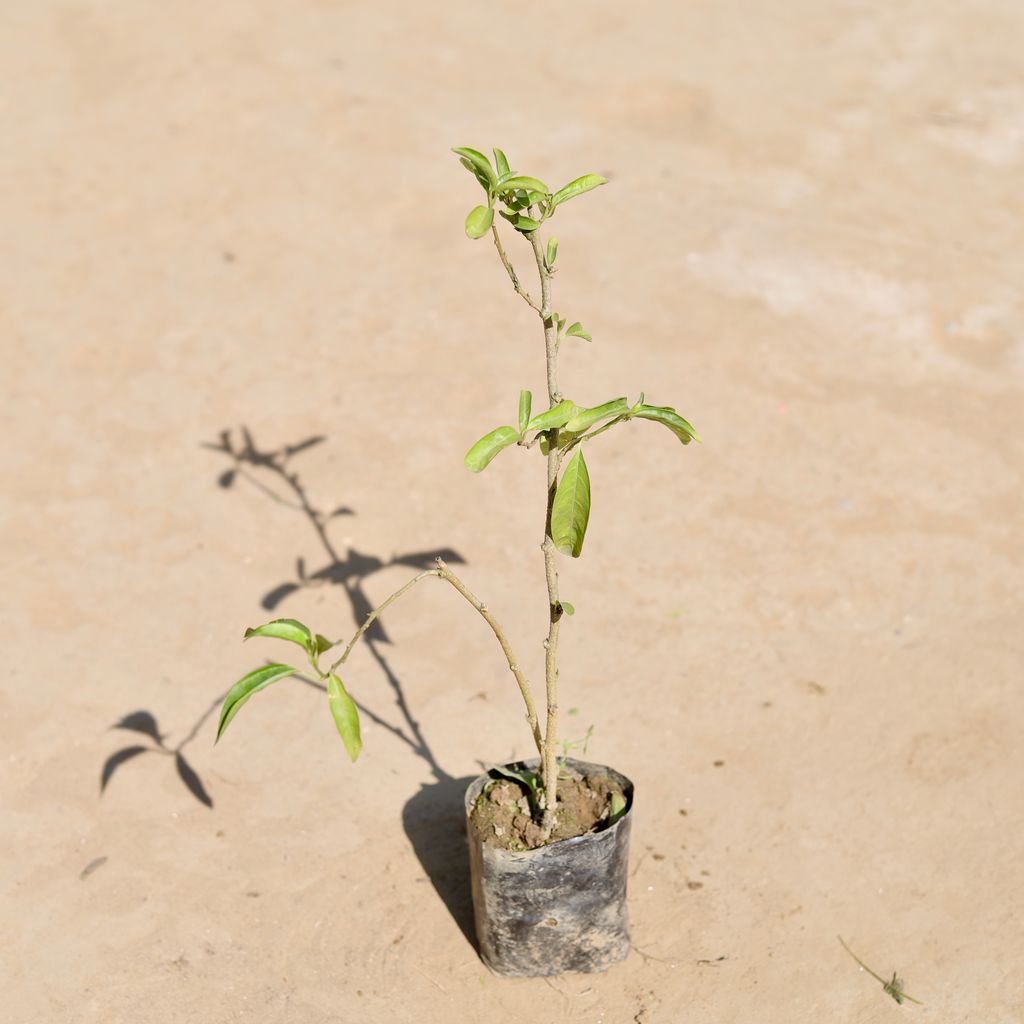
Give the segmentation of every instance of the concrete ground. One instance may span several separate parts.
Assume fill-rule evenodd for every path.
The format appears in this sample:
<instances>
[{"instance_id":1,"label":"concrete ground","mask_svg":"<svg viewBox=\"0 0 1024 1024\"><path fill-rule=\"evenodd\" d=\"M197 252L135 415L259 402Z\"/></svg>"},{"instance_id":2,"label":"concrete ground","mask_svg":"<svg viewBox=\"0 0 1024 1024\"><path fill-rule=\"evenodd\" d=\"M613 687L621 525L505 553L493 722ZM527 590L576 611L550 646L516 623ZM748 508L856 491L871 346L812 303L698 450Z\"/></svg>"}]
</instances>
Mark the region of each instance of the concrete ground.
<instances>
[{"instance_id":1,"label":"concrete ground","mask_svg":"<svg viewBox=\"0 0 1024 1024\"><path fill-rule=\"evenodd\" d=\"M3 388L0 515L3 638L0 1018L21 1024L590 1022L786 1024L920 1020L990 1024L1023 1022L1022 469L1024 413L1024 8L1012 0L771 3L372 4L327 0L38 2L0 10L0 336ZM459 781L530 748L514 686L488 629L453 593L428 580L388 613L384 629L350 659L345 681L365 709L365 755L349 764L318 691L291 680L255 697L215 749L216 706L233 680L281 650L268 640L240 644L242 628L284 614L338 637L439 550L501 618L536 683L546 616L540 553L544 479L538 452L508 451L478 478L460 465L471 441L514 416L519 388L545 389L541 335L486 241L469 242L461 225L479 190L447 148L502 146L519 169L557 185L592 170L611 184L560 209L556 305L595 336L563 347L562 390L583 406L626 394L677 406L705 438L685 449L656 424L630 423L592 443L593 511L583 557L562 566L562 593L577 609L564 628L561 701L570 738L595 728L588 752L636 781L630 903L636 952L606 975L510 982L487 973L470 942ZM896 1004L838 945L838 934L881 975L898 971L923 1007ZM509 254L528 280L523 240L508 236Z\"/></svg>"}]
</instances>

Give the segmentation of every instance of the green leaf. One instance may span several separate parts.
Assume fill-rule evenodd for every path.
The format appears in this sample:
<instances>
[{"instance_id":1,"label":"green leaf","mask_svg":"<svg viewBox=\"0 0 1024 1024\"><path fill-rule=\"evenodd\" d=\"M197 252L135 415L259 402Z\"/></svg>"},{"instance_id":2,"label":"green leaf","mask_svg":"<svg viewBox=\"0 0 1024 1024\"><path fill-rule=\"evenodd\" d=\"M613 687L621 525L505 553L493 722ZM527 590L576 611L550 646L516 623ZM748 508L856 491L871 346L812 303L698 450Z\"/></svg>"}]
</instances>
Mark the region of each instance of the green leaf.
<instances>
[{"instance_id":1,"label":"green leaf","mask_svg":"<svg viewBox=\"0 0 1024 1024\"><path fill-rule=\"evenodd\" d=\"M480 152L467 147L455 147L452 151L459 155L470 164L489 184L492 189L496 184L496 176L487 158Z\"/></svg>"},{"instance_id":2,"label":"green leaf","mask_svg":"<svg viewBox=\"0 0 1024 1024\"><path fill-rule=\"evenodd\" d=\"M531 232L537 230L540 226L539 222L523 214L516 214L511 221L516 230L523 232Z\"/></svg>"},{"instance_id":3,"label":"green leaf","mask_svg":"<svg viewBox=\"0 0 1024 1024\"><path fill-rule=\"evenodd\" d=\"M315 647L314 656L318 656L325 652L335 645L334 643L322 635L317 633L314 639Z\"/></svg>"},{"instance_id":4,"label":"green leaf","mask_svg":"<svg viewBox=\"0 0 1024 1024\"><path fill-rule=\"evenodd\" d=\"M586 430L595 423L613 416L626 414L629 410L627 399L622 397L594 407L578 409L575 415L564 425L568 431L581 432Z\"/></svg>"},{"instance_id":5,"label":"green leaf","mask_svg":"<svg viewBox=\"0 0 1024 1024\"><path fill-rule=\"evenodd\" d=\"M491 186L487 177L468 160L464 158L460 158L460 163L468 170L472 173L480 185L490 198L491 192Z\"/></svg>"},{"instance_id":6,"label":"green leaf","mask_svg":"<svg viewBox=\"0 0 1024 1024\"><path fill-rule=\"evenodd\" d=\"M584 330L580 322L575 322L567 329L566 334L572 336L579 337L589 342L592 341L591 335Z\"/></svg>"},{"instance_id":7,"label":"green leaf","mask_svg":"<svg viewBox=\"0 0 1024 1024\"><path fill-rule=\"evenodd\" d=\"M571 603L563 601L559 602L564 613L570 616L574 615L575 609Z\"/></svg>"},{"instance_id":8,"label":"green leaf","mask_svg":"<svg viewBox=\"0 0 1024 1024\"><path fill-rule=\"evenodd\" d=\"M550 409L532 418L527 425L527 431L545 430L564 426L577 410L577 406L571 401L566 398Z\"/></svg>"},{"instance_id":9,"label":"green leaf","mask_svg":"<svg viewBox=\"0 0 1024 1024\"><path fill-rule=\"evenodd\" d=\"M525 215L514 211L514 208L512 213L506 210L499 210L500 214L513 225L516 229L524 232L537 230L540 226L539 222ZM509 205L515 208L516 204L514 202Z\"/></svg>"},{"instance_id":10,"label":"green leaf","mask_svg":"<svg viewBox=\"0 0 1024 1024\"><path fill-rule=\"evenodd\" d=\"M246 629L243 639L260 636L284 639L297 644L305 649L307 653L312 652L314 644L313 636L310 630L302 623L294 619L285 618L274 620L260 627Z\"/></svg>"},{"instance_id":11,"label":"green leaf","mask_svg":"<svg viewBox=\"0 0 1024 1024\"><path fill-rule=\"evenodd\" d=\"M581 448L570 461L557 487L551 511L551 537L558 550L575 558L580 555L589 518L591 499L590 479Z\"/></svg>"},{"instance_id":12,"label":"green leaf","mask_svg":"<svg viewBox=\"0 0 1024 1024\"><path fill-rule=\"evenodd\" d=\"M622 817L626 810L627 805L624 796L620 793L616 792L611 795L609 807L609 827L617 822Z\"/></svg>"},{"instance_id":13,"label":"green leaf","mask_svg":"<svg viewBox=\"0 0 1024 1024\"><path fill-rule=\"evenodd\" d=\"M356 761L362 748L359 714L358 709L337 675L332 673L328 676L327 687L329 707L338 732L352 761Z\"/></svg>"},{"instance_id":14,"label":"green leaf","mask_svg":"<svg viewBox=\"0 0 1024 1024\"><path fill-rule=\"evenodd\" d=\"M545 196L549 193L549 189L547 185L538 179L530 176L514 176L501 181L499 187L499 191L504 192L516 189L523 189L529 192L538 192Z\"/></svg>"},{"instance_id":15,"label":"green leaf","mask_svg":"<svg viewBox=\"0 0 1024 1024\"><path fill-rule=\"evenodd\" d=\"M487 466L500 451L522 439L522 433L509 426L502 426L489 433L476 442L467 453L464 459L465 467L473 472L480 472Z\"/></svg>"},{"instance_id":16,"label":"green leaf","mask_svg":"<svg viewBox=\"0 0 1024 1024\"><path fill-rule=\"evenodd\" d=\"M546 264L549 269L553 267L556 259L558 247L558 239L552 236L548 241L546 255Z\"/></svg>"},{"instance_id":17,"label":"green leaf","mask_svg":"<svg viewBox=\"0 0 1024 1024\"><path fill-rule=\"evenodd\" d=\"M519 429L521 434L527 430L527 426L529 422L532 402L532 395L530 391L521 389L519 399L519 412L518 417Z\"/></svg>"},{"instance_id":18,"label":"green leaf","mask_svg":"<svg viewBox=\"0 0 1024 1024\"><path fill-rule=\"evenodd\" d=\"M227 695L222 706L215 743L219 740L230 723L243 705L252 695L268 686L297 672L295 668L282 664L274 664L254 670L245 676L232 686Z\"/></svg>"},{"instance_id":19,"label":"green leaf","mask_svg":"<svg viewBox=\"0 0 1024 1024\"><path fill-rule=\"evenodd\" d=\"M552 198L552 207L556 207L565 202L597 187L606 183L607 179L595 174L587 174L571 182L555 192Z\"/></svg>"},{"instance_id":20,"label":"green leaf","mask_svg":"<svg viewBox=\"0 0 1024 1024\"><path fill-rule=\"evenodd\" d=\"M502 177L509 176L511 172L509 163L503 151L495 147L493 151L495 159L495 165L500 181Z\"/></svg>"},{"instance_id":21,"label":"green leaf","mask_svg":"<svg viewBox=\"0 0 1024 1024\"><path fill-rule=\"evenodd\" d=\"M536 792L539 786L540 780L538 773L527 770L520 771L501 765L493 765L491 770L502 776L524 784L531 792Z\"/></svg>"},{"instance_id":22,"label":"green leaf","mask_svg":"<svg viewBox=\"0 0 1024 1024\"><path fill-rule=\"evenodd\" d=\"M535 191L526 192L525 201L527 205L533 205L541 203L547 199L547 194Z\"/></svg>"},{"instance_id":23,"label":"green leaf","mask_svg":"<svg viewBox=\"0 0 1024 1024\"><path fill-rule=\"evenodd\" d=\"M466 234L472 239L478 239L489 231L493 222L493 208L482 206L477 206L468 214L465 224Z\"/></svg>"},{"instance_id":24,"label":"green leaf","mask_svg":"<svg viewBox=\"0 0 1024 1024\"><path fill-rule=\"evenodd\" d=\"M674 433L683 444L687 444L692 440L702 441L692 426L671 407L660 407L642 404L637 412L632 412L633 416L660 422Z\"/></svg>"}]
</instances>

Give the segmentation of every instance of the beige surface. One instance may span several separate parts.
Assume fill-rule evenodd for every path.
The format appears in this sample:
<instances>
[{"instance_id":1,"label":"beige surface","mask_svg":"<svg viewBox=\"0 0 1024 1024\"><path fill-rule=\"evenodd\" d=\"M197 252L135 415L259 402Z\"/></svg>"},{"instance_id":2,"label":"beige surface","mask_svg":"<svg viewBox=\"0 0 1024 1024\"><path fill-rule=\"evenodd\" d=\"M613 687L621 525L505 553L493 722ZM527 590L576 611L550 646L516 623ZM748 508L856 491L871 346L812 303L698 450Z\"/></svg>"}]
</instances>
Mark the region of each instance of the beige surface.
<instances>
[{"instance_id":1,"label":"beige surface","mask_svg":"<svg viewBox=\"0 0 1024 1024\"><path fill-rule=\"evenodd\" d=\"M1018 2L422 4L116 1L112 3L7 2L0 13L0 336L3 348L3 742L2 991L10 1022L669 1022L1024 1021L1021 560L1024 339L1024 14ZM578 609L565 634L564 704L578 733L596 724L590 755L628 772L638 785L630 904L638 953L606 976L511 982L488 976L416 854L417 844L458 916L462 863L449 779L528 748L511 681L487 630L453 595L426 584L390 616L380 654L400 684L438 768L391 731L409 733L382 665L365 649L352 659L350 687L386 725L367 724L365 760L348 765L318 693L285 683L256 698L215 751L209 707L233 679L276 649L237 643L269 589L331 561L306 518L243 481L216 486L231 461L201 445L246 423L262 450L326 436L291 462L318 508L351 507L328 526L341 559L367 569L400 553L450 547L538 673L544 617L538 530L540 459L513 451L476 479L459 464L469 441L513 415L519 387L543 388L537 330L486 246L461 234L476 188L445 147L499 144L522 169L556 182L595 169L613 184L561 213L558 306L585 321L596 341L565 352L563 389L584 404L627 392L678 405L707 440L686 450L653 425L636 424L600 439L590 460L595 505L584 558L564 568L563 593ZM214 806L193 799L168 756L145 754L118 767L101 799L98 776L109 755L146 737L108 727L139 708L153 713L169 749L182 748ZM293 593L277 609L340 635L352 631L352 601L338 585ZM880 972L898 968L927 1008L897 1007L837 946L839 932ZM359 584L378 601L411 571L391 565Z\"/></svg>"}]
</instances>

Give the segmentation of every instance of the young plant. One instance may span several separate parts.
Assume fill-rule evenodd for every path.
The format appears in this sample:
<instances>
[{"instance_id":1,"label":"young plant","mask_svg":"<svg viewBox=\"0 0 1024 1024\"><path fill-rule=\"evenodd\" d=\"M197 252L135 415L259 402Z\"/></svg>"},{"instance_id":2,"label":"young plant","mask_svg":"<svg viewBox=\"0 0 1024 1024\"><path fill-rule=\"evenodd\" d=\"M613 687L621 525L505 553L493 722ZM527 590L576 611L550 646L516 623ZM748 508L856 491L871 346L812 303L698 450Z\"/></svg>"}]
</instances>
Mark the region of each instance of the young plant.
<instances>
[{"instance_id":1,"label":"young plant","mask_svg":"<svg viewBox=\"0 0 1024 1024\"><path fill-rule=\"evenodd\" d=\"M903 981L894 970L891 979L887 980L865 964L852 950L840 935L836 937L844 949L859 966L883 986L883 991L893 999L896 1003L901 1005L905 1000L918 1005L923 1005L921 1001L909 995L903 988Z\"/></svg>"},{"instance_id":2,"label":"young plant","mask_svg":"<svg viewBox=\"0 0 1024 1024\"><path fill-rule=\"evenodd\" d=\"M326 684L330 711L349 756L355 761L362 749L358 710L338 674L358 642L377 617L423 579L434 576L450 584L487 622L499 643L521 693L531 734L541 760L540 773L525 779L504 769L525 785L545 840L549 839L555 824L558 775L558 648L562 618L575 610L559 596L558 555L581 556L591 508L591 483L584 451L589 441L613 428L635 419L649 420L666 426L684 445L699 439L693 427L671 407L647 404L643 394L633 403L621 396L593 405L579 405L561 393L558 375L559 347L569 339L593 340L579 321L572 321L555 310L551 293L559 242L553 237L541 239L541 229L565 204L606 183L602 176L588 173L553 191L540 179L513 171L503 151L495 148L493 163L475 148L459 147L453 150L483 189L485 202L469 211L465 224L466 235L475 240L489 234L515 291L536 314L543 332L547 387L547 408L533 415L531 391L520 391L516 424L497 426L474 443L463 460L470 472L482 472L505 447L538 448L545 458L546 492L542 549L549 625L544 643L546 723L542 732L531 687L498 621L442 560L410 580L373 610L329 668L321 668L321 657L338 645L294 619L279 619L245 632L245 638L257 636L284 639L302 648L315 675ZM252 671L233 686L223 704L217 739L251 695L299 671L286 664L271 664ZM540 298L536 301L523 286L502 243L494 210L527 242L536 268ZM624 811L624 802L612 810L615 818Z\"/></svg>"}]
</instances>

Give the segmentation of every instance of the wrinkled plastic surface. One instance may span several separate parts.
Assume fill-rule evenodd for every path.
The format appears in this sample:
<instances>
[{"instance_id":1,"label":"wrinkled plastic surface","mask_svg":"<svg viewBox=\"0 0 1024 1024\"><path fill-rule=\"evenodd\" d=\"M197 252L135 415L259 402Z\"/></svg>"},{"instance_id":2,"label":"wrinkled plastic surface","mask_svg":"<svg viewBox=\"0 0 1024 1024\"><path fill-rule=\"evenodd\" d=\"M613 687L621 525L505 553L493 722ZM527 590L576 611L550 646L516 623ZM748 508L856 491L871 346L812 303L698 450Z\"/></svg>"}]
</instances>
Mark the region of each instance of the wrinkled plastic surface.
<instances>
[{"instance_id":1,"label":"wrinkled plastic surface","mask_svg":"<svg viewBox=\"0 0 1024 1024\"><path fill-rule=\"evenodd\" d=\"M625 958L630 950L626 897L633 786L628 778L607 767L567 758L567 766L584 775L607 775L619 784L627 801L626 811L611 828L529 851L513 852L485 846L470 822L467 830L476 931L483 961L498 974L520 977L537 977L572 972L599 973ZM487 774L476 779L466 791L467 816L486 785L500 776ZM512 769L537 768L538 760L509 764Z\"/></svg>"}]
</instances>

